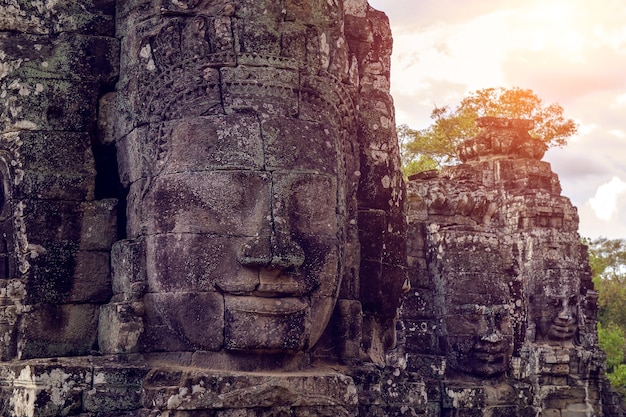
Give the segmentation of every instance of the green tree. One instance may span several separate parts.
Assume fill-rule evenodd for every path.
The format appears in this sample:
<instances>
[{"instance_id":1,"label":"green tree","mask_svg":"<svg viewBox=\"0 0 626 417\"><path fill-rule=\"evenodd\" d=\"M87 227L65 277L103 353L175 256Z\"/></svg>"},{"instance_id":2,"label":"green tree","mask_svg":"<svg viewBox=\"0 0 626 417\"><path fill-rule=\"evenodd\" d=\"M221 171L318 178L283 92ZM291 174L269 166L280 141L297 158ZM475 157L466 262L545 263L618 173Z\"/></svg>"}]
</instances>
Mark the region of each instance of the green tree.
<instances>
[{"instance_id":1,"label":"green tree","mask_svg":"<svg viewBox=\"0 0 626 417\"><path fill-rule=\"evenodd\" d=\"M607 375L614 390L626 397L626 363L625 359L626 341L626 239L609 239L602 237L594 240L587 239L583 242L588 245L590 264L592 270L594 285L598 293L598 335L600 347L607 353Z\"/></svg>"},{"instance_id":2,"label":"green tree","mask_svg":"<svg viewBox=\"0 0 626 417\"><path fill-rule=\"evenodd\" d=\"M547 105L531 90L517 87L509 88L500 87L477 90L462 100L455 109L445 106L441 107L435 106L431 114L433 125L421 130L414 130L405 125L398 127L398 134L402 146L405 175L434 167L440 168L457 162L456 149L461 142L478 135L478 128L475 123L475 118L487 116L529 119L535 121L535 128L530 132L531 136L541 139L550 147L560 147L566 144L568 138L578 132L575 120L563 117L563 108L555 103ZM411 165L415 161L419 162Z\"/></svg>"},{"instance_id":3,"label":"green tree","mask_svg":"<svg viewBox=\"0 0 626 417\"><path fill-rule=\"evenodd\" d=\"M611 372L621 364L624 362L624 346L626 343L624 332L621 328L613 324L605 326L600 323L598 325L598 334L600 347L606 354L606 359L607 369Z\"/></svg>"},{"instance_id":4,"label":"green tree","mask_svg":"<svg viewBox=\"0 0 626 417\"><path fill-rule=\"evenodd\" d=\"M589 247L590 261L595 287L598 293L599 321L605 326L612 324L619 326L626 334L626 239L609 239L601 237L587 242Z\"/></svg>"}]
</instances>

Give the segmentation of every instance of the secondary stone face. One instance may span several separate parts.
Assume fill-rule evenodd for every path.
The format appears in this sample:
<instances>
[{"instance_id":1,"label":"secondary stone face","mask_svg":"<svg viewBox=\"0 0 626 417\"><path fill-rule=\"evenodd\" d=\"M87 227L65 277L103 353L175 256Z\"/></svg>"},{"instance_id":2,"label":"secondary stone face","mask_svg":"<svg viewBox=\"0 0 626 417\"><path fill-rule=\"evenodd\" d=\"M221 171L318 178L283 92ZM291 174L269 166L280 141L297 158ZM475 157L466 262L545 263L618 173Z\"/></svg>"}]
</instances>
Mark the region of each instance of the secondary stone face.
<instances>
[{"instance_id":1,"label":"secondary stone face","mask_svg":"<svg viewBox=\"0 0 626 417\"><path fill-rule=\"evenodd\" d=\"M601 374L602 360L595 336L596 306L586 250L577 233L578 219L576 210L566 198L561 196L558 180L548 164L539 160L546 149L526 132L533 124L523 120L484 118L477 121L482 130L477 137L461 144L459 150L463 164L436 172L417 174L408 185L409 250L412 290L406 297L402 317L406 333L407 369L422 370L429 367L438 372L423 372L427 385L442 386L429 400L438 413L454 412L463 415L534 415L539 412L565 416L580 411L602 414L601 395L608 387Z\"/></svg>"}]
</instances>

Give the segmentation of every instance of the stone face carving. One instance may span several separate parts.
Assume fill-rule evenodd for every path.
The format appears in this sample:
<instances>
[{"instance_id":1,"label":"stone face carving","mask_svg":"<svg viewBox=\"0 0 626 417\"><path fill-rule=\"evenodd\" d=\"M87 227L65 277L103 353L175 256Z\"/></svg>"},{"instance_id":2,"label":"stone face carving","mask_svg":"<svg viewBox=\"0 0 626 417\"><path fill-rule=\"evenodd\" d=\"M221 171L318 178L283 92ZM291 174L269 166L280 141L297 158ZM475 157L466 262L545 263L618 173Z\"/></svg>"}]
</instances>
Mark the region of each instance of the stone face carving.
<instances>
[{"instance_id":1,"label":"stone face carving","mask_svg":"<svg viewBox=\"0 0 626 417\"><path fill-rule=\"evenodd\" d=\"M578 319L579 299L578 292L566 287L564 288L558 288L557 291L551 291L546 287L538 289L537 296L530 296L529 302L532 306L531 316L534 320L536 328L536 341L559 342L572 342L575 338L578 328Z\"/></svg>"},{"instance_id":2,"label":"stone face carving","mask_svg":"<svg viewBox=\"0 0 626 417\"><path fill-rule=\"evenodd\" d=\"M442 311L436 311L437 316L442 317L442 330L446 336L446 355L448 372L460 372L485 378L501 375L509 368L513 345L512 308L508 274L504 267L506 263L502 258L507 255L502 250L496 234L464 226L456 228L441 228L432 235L433 255L430 259L431 269L440 283L440 290L436 298L437 304L442 303Z\"/></svg>"},{"instance_id":3,"label":"stone face carving","mask_svg":"<svg viewBox=\"0 0 626 417\"><path fill-rule=\"evenodd\" d=\"M344 35L338 31L339 5L290 3L285 10L269 4L212 2L174 3L128 15L124 53L130 58L122 72L139 75L129 83L123 94L138 111L129 114L129 133L119 132L119 148L129 161L121 165L129 187L128 236L145 246L146 262L143 327L139 349L143 351L242 351L293 352L310 349L319 339L333 311L343 273L348 223L357 221L347 210L355 201L353 180L346 177L347 168L345 150L355 151L348 142L356 130L350 86L341 84L347 67ZM295 28L313 25L320 33L309 39L289 39ZM262 12L267 18L256 21L246 15ZM288 23L281 23L285 13L293 15ZM233 32L241 43L233 43ZM300 44L309 50L296 50ZM318 116L328 117L324 124Z\"/></svg>"}]
</instances>

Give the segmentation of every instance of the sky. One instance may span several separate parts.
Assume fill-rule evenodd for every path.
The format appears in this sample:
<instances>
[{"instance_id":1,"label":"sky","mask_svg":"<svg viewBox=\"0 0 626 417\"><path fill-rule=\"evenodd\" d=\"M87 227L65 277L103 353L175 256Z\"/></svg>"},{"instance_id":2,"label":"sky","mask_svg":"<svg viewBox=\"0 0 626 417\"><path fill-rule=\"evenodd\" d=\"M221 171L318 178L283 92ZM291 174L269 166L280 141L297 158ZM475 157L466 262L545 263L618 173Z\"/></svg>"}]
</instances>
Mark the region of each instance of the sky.
<instances>
[{"instance_id":1,"label":"sky","mask_svg":"<svg viewBox=\"0 0 626 417\"><path fill-rule=\"evenodd\" d=\"M626 238L626 0L422 0L368 0L371 6L385 12L389 18L394 39L391 75L391 92L395 103L397 124L407 124L414 129L427 128L431 123L430 114L434 106L448 105L453 108L470 92L489 87L519 87L533 90L546 104L559 103L564 109L564 116L574 119L579 125L579 131L564 148L551 148L544 158L560 178L564 196L569 197L579 212L581 237Z\"/></svg>"}]
</instances>

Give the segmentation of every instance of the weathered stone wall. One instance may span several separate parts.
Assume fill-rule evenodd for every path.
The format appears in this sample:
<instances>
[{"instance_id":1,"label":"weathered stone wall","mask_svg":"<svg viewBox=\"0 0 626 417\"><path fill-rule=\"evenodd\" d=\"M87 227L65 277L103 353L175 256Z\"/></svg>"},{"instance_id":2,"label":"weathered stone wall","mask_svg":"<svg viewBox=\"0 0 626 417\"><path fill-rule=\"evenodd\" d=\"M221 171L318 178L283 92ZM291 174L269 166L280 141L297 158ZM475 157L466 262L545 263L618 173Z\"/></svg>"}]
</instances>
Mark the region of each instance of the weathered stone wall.
<instances>
[{"instance_id":1,"label":"weathered stone wall","mask_svg":"<svg viewBox=\"0 0 626 417\"><path fill-rule=\"evenodd\" d=\"M0 135L0 167L2 187L2 272L0 289L2 300L0 357L5 360L89 354L95 347L99 306L110 298L110 248L116 237L116 202L100 187L97 166L101 159L92 150L98 147L97 123L98 101L101 91L112 88L118 74L119 51L114 34L114 2L104 1L82 5L74 2L33 2L9 1L0 6Z\"/></svg>"}]
</instances>

